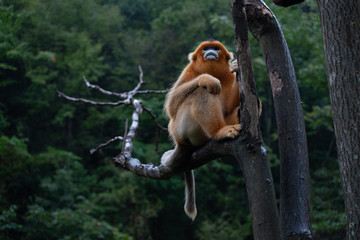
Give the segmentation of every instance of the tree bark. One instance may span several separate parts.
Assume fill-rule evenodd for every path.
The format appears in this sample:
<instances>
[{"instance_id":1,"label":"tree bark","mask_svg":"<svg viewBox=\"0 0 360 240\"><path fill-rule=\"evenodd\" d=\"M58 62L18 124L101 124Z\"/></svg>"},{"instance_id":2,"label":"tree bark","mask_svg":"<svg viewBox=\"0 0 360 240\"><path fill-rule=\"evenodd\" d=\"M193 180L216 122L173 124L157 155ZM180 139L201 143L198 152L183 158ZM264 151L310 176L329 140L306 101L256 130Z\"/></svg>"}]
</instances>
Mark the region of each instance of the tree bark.
<instances>
[{"instance_id":1,"label":"tree bark","mask_svg":"<svg viewBox=\"0 0 360 240\"><path fill-rule=\"evenodd\" d=\"M248 35L248 26L244 2L243 0L232 0L232 13L237 51L236 56L239 66L239 73L237 76L239 84L240 100L239 118L243 127L242 131L247 138L237 140L238 144L234 144L233 155L238 161L244 174L249 201L254 239L259 240L277 240L281 239L280 223L273 181L270 167L266 151L263 145L259 125L258 99L256 95L256 89L252 65L249 40Z\"/></svg>"},{"instance_id":2,"label":"tree bark","mask_svg":"<svg viewBox=\"0 0 360 240\"><path fill-rule=\"evenodd\" d=\"M271 10L267 7L263 1L255 0L248 0L246 5L248 20L251 32L259 42L265 58L272 88L277 125L279 136L280 166L280 212L282 232L285 239L312 239L311 230L310 207L310 186L307 144L305 126L303 117L300 97L296 81L295 72L287 45L279 24Z\"/></svg>"},{"instance_id":3,"label":"tree bark","mask_svg":"<svg viewBox=\"0 0 360 240\"><path fill-rule=\"evenodd\" d=\"M280 222L274 187L274 185L268 158L266 151L263 145L259 144L253 144L250 149L248 144L234 144L233 155L236 158L240 165L244 176L250 208L254 240L278 240L282 239L280 226Z\"/></svg>"},{"instance_id":4,"label":"tree bark","mask_svg":"<svg viewBox=\"0 0 360 240\"><path fill-rule=\"evenodd\" d=\"M360 155L360 0L343 0L333 1L317 0L322 27L328 78L334 125L342 185L345 203L345 209L347 221L347 240L360 239Z\"/></svg>"}]
</instances>

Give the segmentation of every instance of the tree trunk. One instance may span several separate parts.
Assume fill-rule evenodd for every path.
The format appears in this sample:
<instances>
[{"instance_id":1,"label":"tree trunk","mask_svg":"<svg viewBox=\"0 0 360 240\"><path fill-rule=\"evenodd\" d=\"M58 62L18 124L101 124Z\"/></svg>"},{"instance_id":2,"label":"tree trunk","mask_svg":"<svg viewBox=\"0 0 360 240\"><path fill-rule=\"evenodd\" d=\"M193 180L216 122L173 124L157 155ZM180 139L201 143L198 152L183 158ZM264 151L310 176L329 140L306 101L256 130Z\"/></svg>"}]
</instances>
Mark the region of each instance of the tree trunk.
<instances>
[{"instance_id":1,"label":"tree trunk","mask_svg":"<svg viewBox=\"0 0 360 240\"><path fill-rule=\"evenodd\" d=\"M280 223L273 181L270 167L266 151L262 143L259 121L258 100L256 93L255 81L253 73L250 48L248 34L248 25L245 10L244 0L232 0L232 13L237 52L236 56L239 66L239 73L237 76L239 84L240 102L240 107L239 111L240 121L243 127L242 131L245 132L246 139L237 139L238 144L234 144L233 155L238 161L244 174L248 196L252 221L253 234L255 240L277 240L281 239Z\"/></svg>"},{"instance_id":2,"label":"tree trunk","mask_svg":"<svg viewBox=\"0 0 360 240\"><path fill-rule=\"evenodd\" d=\"M317 0L320 13L324 44L331 101L339 164L345 203L345 209L347 221L347 240L360 239L360 155L360 0L339 0L335 1L321 0Z\"/></svg>"},{"instance_id":3,"label":"tree trunk","mask_svg":"<svg viewBox=\"0 0 360 240\"><path fill-rule=\"evenodd\" d=\"M259 42L262 49L267 66L271 84L273 95L276 118L279 135L280 167L280 212L282 232L284 239L312 239L311 232L310 209L310 186L307 145L305 127L302 111L301 102L296 80L295 73L289 51L284 37L280 27L273 13L267 7L263 1L248 1L246 6L249 25L252 33Z\"/></svg>"}]
</instances>

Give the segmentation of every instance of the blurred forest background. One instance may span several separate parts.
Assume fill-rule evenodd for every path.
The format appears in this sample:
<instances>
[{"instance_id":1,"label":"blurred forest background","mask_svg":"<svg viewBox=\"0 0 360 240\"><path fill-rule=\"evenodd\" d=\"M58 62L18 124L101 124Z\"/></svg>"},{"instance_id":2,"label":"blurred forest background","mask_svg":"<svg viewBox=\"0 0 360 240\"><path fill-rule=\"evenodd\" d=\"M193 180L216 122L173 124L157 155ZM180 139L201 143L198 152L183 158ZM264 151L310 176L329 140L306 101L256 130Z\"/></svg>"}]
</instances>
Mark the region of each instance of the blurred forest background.
<instances>
[{"instance_id":1,"label":"blurred forest background","mask_svg":"<svg viewBox=\"0 0 360 240\"><path fill-rule=\"evenodd\" d=\"M213 38L223 42L231 52L235 50L230 4L229 0L50 0L0 0L0 239L95 239L172 240L189 239L204 240L215 239L238 240L252 239L250 215L244 182L238 163L231 159L215 160L195 171L197 182L198 217L193 223L183 212L184 187L183 176L179 175L167 181L160 181L143 178L113 166L112 159L121 151L121 142L106 148L93 156L89 156L89 150L117 135L123 135L125 119L131 117L132 107L97 107L67 101L58 97L56 89L72 96L104 101L117 99L106 98L85 86L82 77L86 76L89 81L111 91L124 92L133 88L138 82L138 65L142 65L146 89L166 89L174 82L187 62L187 55L202 41ZM282 26L295 66L306 124L310 161L312 204L312 223L314 239L343 239L345 235L345 219L333 128L319 18L316 4L313 0L288 8L279 8L267 0ZM275 183L279 183L279 167L277 135L270 85L264 61L256 41L251 39L258 94L263 102L261 125L263 137L269 153ZM155 147L156 135L155 123L143 112L134 148L134 157L157 164L163 152L172 148L166 132L161 134L158 152ZM165 95L141 95L143 101L155 114L163 125L168 124L162 109Z\"/></svg>"}]
</instances>

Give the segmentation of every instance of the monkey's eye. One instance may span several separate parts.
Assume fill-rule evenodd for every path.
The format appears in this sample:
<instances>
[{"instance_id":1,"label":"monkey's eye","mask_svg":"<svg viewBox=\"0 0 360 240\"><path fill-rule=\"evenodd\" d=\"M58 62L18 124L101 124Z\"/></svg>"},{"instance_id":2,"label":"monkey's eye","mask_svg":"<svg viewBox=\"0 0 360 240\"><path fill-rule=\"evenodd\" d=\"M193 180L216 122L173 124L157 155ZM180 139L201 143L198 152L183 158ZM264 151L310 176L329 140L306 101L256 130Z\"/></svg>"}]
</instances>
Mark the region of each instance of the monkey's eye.
<instances>
[{"instance_id":1,"label":"monkey's eye","mask_svg":"<svg viewBox=\"0 0 360 240\"><path fill-rule=\"evenodd\" d=\"M221 52L221 51L220 47L216 46L205 46L204 48L203 46L202 52L206 52L210 50L213 50L217 52Z\"/></svg>"},{"instance_id":2,"label":"monkey's eye","mask_svg":"<svg viewBox=\"0 0 360 240\"><path fill-rule=\"evenodd\" d=\"M211 49L210 47L206 46L204 47L203 47L202 51L205 52Z\"/></svg>"},{"instance_id":3,"label":"monkey's eye","mask_svg":"<svg viewBox=\"0 0 360 240\"><path fill-rule=\"evenodd\" d=\"M214 50L218 52L220 52L222 50L218 47L216 46L212 48L214 49Z\"/></svg>"}]
</instances>

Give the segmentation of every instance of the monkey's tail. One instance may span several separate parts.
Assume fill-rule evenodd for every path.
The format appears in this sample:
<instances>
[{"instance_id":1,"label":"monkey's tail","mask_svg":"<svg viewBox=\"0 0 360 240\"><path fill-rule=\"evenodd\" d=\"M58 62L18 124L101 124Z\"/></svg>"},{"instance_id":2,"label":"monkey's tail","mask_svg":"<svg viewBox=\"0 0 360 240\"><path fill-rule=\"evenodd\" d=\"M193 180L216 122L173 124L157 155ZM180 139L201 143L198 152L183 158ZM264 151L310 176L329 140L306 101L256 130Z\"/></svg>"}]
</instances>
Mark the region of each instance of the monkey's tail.
<instances>
[{"instance_id":1,"label":"monkey's tail","mask_svg":"<svg viewBox=\"0 0 360 240\"><path fill-rule=\"evenodd\" d=\"M193 220L194 220L197 214L196 203L195 188L195 184L194 171L192 170L188 170L186 171L185 172L185 202L184 209L186 214Z\"/></svg>"}]
</instances>

